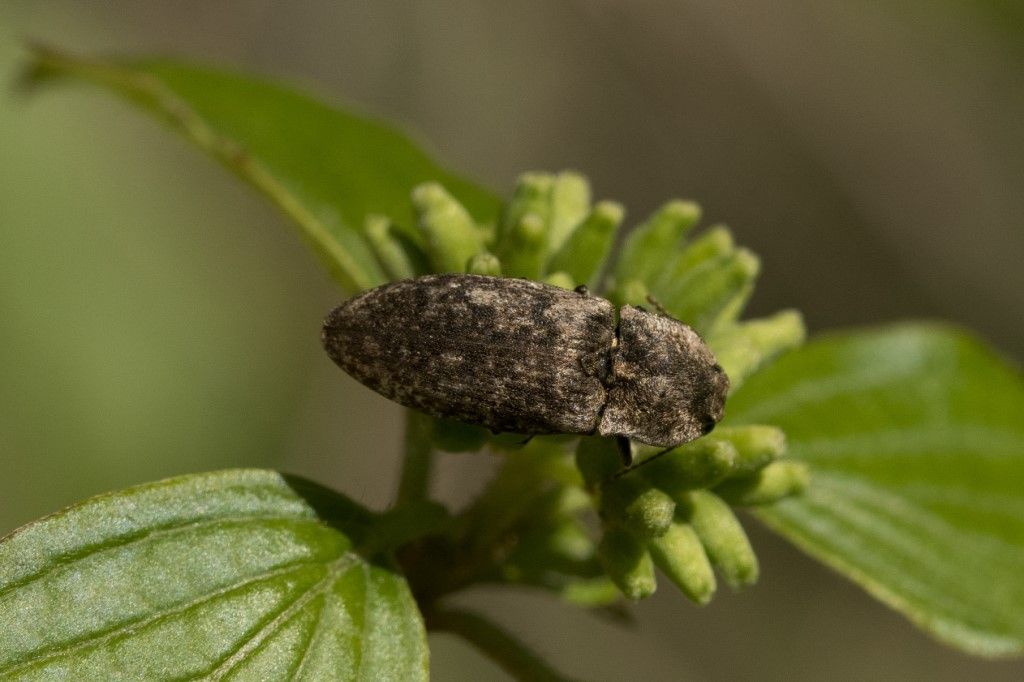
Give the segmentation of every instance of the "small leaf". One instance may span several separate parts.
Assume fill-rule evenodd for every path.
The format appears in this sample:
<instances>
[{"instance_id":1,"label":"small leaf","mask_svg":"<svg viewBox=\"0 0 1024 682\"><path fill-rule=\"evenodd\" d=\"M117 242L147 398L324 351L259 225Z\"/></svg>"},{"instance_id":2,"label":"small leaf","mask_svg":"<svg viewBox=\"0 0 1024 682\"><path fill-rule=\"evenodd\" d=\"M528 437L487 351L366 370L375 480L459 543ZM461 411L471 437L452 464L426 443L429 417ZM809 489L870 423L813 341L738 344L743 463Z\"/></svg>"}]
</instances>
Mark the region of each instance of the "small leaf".
<instances>
[{"instance_id":1,"label":"small leaf","mask_svg":"<svg viewBox=\"0 0 1024 682\"><path fill-rule=\"evenodd\" d=\"M386 216L412 236L413 218L409 195L414 186L430 181L440 182L480 221L494 220L500 207L497 197L441 169L406 137L389 126L345 112L301 92L254 77L168 60L103 60L78 58L46 49L36 49L32 72L35 82L55 76L74 76L103 86L150 111L260 191L299 226L299 230L343 286L352 293L382 283L385 277L360 232L365 218L372 213Z\"/></svg>"},{"instance_id":2,"label":"small leaf","mask_svg":"<svg viewBox=\"0 0 1024 682\"><path fill-rule=\"evenodd\" d=\"M404 579L386 563L363 556L357 549L370 531L371 515L345 498L310 483L259 470L236 470L183 477L132 488L90 500L24 527L0 543L0 679L178 679L198 677L264 679L427 679L427 653L423 623Z\"/></svg>"},{"instance_id":3,"label":"small leaf","mask_svg":"<svg viewBox=\"0 0 1024 682\"><path fill-rule=\"evenodd\" d=\"M729 423L769 423L783 428L788 440L787 457L811 466L811 484L804 493L755 512L768 524L936 636L967 651L985 655L1020 654L1024 649L1024 383L1016 372L965 333L939 326L907 325L866 332L827 336L787 355L749 379L728 403Z\"/></svg>"}]
</instances>

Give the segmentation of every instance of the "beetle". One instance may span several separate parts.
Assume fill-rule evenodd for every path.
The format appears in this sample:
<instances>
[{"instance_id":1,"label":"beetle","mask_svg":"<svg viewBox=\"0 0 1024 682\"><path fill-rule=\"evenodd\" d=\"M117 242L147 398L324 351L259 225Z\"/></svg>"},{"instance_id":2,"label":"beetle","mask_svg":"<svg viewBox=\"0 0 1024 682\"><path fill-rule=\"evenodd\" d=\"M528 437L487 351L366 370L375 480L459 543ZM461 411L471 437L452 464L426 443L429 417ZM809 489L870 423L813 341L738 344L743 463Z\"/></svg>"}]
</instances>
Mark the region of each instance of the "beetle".
<instances>
[{"instance_id":1,"label":"beetle","mask_svg":"<svg viewBox=\"0 0 1024 682\"><path fill-rule=\"evenodd\" d=\"M707 346L693 329L674 318L629 305L618 307L582 287L574 291L523 279L464 274L428 275L386 284L349 299L329 312L322 329L322 345L335 363L360 382L393 401L436 417L453 418L499 431L531 435L561 433L616 436L626 465L631 464L629 440L670 448L708 434L722 417L730 381Z\"/></svg>"}]
</instances>

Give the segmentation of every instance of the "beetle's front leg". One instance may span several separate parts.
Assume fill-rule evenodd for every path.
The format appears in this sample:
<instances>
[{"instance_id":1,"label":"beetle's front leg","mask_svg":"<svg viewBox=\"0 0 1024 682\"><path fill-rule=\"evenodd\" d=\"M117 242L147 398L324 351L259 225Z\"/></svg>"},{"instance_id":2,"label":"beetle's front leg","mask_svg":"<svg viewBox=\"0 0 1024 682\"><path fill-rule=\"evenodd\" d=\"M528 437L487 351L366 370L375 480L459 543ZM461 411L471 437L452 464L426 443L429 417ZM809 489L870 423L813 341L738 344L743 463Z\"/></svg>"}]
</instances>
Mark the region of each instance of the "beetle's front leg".
<instances>
[{"instance_id":1,"label":"beetle's front leg","mask_svg":"<svg viewBox=\"0 0 1024 682\"><path fill-rule=\"evenodd\" d=\"M632 447L630 439L627 436L620 435L615 436L617 448L624 467L631 467L633 462Z\"/></svg>"}]
</instances>

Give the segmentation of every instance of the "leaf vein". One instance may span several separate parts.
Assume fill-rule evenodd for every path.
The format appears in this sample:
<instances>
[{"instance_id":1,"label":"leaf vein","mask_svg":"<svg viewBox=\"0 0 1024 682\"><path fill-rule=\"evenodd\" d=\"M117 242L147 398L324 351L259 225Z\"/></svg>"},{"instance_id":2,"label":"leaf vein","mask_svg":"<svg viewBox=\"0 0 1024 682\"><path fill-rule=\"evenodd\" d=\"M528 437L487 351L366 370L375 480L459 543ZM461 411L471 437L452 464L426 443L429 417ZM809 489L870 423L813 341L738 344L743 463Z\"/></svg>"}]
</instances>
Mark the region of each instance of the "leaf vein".
<instances>
[{"instance_id":1,"label":"leaf vein","mask_svg":"<svg viewBox=\"0 0 1024 682\"><path fill-rule=\"evenodd\" d=\"M313 600L330 588L333 584L355 560L352 555L345 555L327 566L327 574L319 581L298 595L294 601L274 616L249 638L242 641L240 645L226 657L217 663L215 669L208 674L207 679L214 680L222 679L241 663L265 641L276 633L291 617L299 612Z\"/></svg>"},{"instance_id":2,"label":"leaf vein","mask_svg":"<svg viewBox=\"0 0 1024 682\"><path fill-rule=\"evenodd\" d=\"M326 595L321 603L314 626L306 640L302 653L297 663L288 678L294 681L300 679L306 667L311 659L311 654L319 644L324 628L323 626L326 612L328 608Z\"/></svg>"},{"instance_id":3,"label":"leaf vein","mask_svg":"<svg viewBox=\"0 0 1024 682\"><path fill-rule=\"evenodd\" d=\"M222 517L147 529L141 532L125 535L112 542L95 543L53 559L42 569L6 584L0 590L0 599L15 590L29 585L46 576L69 567L80 561L101 555L108 552L122 549L135 545L143 545L151 541L174 536L180 533L195 530L201 530L234 523L276 521L317 524L322 522L315 517L303 518L292 516L270 515L240 515L229 517Z\"/></svg>"},{"instance_id":4,"label":"leaf vein","mask_svg":"<svg viewBox=\"0 0 1024 682\"><path fill-rule=\"evenodd\" d=\"M15 660L13 665L0 669L0 675L8 675L15 671L64 656L72 652L110 641L135 630L140 630L160 621L189 611L227 594L322 563L315 561L301 561L282 566L274 570L240 580L181 603L170 606L147 615L125 621L105 630L96 631L81 639L71 640L43 649L37 650L28 658Z\"/></svg>"}]
</instances>

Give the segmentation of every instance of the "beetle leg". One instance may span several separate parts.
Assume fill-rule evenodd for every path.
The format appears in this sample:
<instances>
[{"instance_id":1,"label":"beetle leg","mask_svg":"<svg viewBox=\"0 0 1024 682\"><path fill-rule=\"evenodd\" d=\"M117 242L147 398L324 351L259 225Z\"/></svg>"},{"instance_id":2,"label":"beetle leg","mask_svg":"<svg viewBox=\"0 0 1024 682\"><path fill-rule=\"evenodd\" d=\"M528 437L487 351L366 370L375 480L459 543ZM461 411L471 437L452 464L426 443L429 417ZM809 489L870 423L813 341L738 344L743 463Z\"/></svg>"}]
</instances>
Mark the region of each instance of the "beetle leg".
<instances>
[{"instance_id":1,"label":"beetle leg","mask_svg":"<svg viewBox=\"0 0 1024 682\"><path fill-rule=\"evenodd\" d=\"M631 468L633 463L632 448L630 440L625 436L619 435L615 437L616 439L616 444L624 467Z\"/></svg>"}]
</instances>

